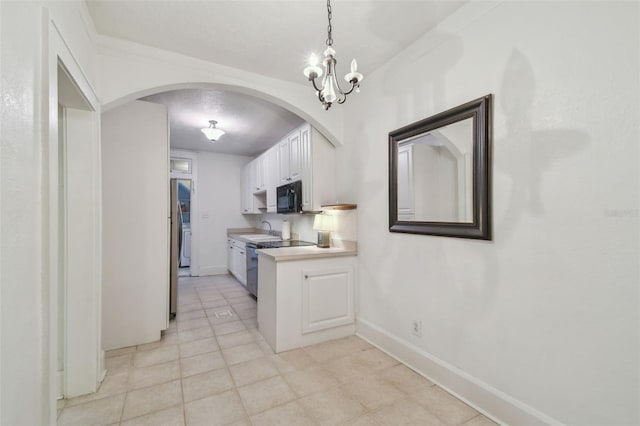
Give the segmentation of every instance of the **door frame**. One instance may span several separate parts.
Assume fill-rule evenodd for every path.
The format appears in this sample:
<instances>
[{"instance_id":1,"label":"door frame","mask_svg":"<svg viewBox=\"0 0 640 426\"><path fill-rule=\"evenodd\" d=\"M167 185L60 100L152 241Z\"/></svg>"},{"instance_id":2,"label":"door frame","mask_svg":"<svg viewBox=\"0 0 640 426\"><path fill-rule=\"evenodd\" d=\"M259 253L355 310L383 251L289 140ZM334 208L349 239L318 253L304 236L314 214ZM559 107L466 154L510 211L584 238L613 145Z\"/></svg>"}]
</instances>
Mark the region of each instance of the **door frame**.
<instances>
[{"instance_id":1,"label":"door frame","mask_svg":"<svg viewBox=\"0 0 640 426\"><path fill-rule=\"evenodd\" d=\"M62 67L92 111L90 138L87 143L92 144L92 158L85 158L90 164L92 184L91 195L93 234L92 247L86 248L92 251L92 282L82 288L71 288L71 294L65 290L65 300L90 300L91 317L82 322L66 321L68 317L73 318L78 304L65 302L65 364L62 380L63 388L69 373L89 375L85 382L90 383L89 389L71 390L72 394L94 392L106 373L105 366L105 356L101 343L102 224L101 199L100 116L100 103L94 90L59 30L48 9L43 8L43 43L48 48L43 58L43 68L46 100L43 104L43 113L45 125L43 132L45 175L45 208L49 217L42 222L47 228L45 234L48 241L45 245L46 256L43 260L47 270L43 291L43 305L47 311L48 320L43 326L43 341L46 352L47 371L44 375L43 395L45 406L48 410L49 423L55 424L57 412L56 400L60 388L57 371L58 337L58 291L65 283L59 282L58 275L61 258L69 265L69 261L59 249L59 195L58 180L64 177L65 170L60 170L58 151L61 141L59 140L58 111L59 96L58 89L58 65ZM74 344L84 339L97 343L92 351ZM74 360L71 365L66 362L70 359ZM92 321L88 328L86 321ZM67 394L68 389L62 391Z\"/></svg>"},{"instance_id":2,"label":"door frame","mask_svg":"<svg viewBox=\"0 0 640 426\"><path fill-rule=\"evenodd\" d=\"M191 212L190 216L191 236L191 245L190 272L191 276L200 276L201 274L198 253L199 220L198 201L197 172L197 166L198 152L175 149L169 149L168 167L171 158L183 158L191 160L191 174L172 172L169 168L169 179L175 178L178 179L186 179L191 180Z\"/></svg>"}]
</instances>

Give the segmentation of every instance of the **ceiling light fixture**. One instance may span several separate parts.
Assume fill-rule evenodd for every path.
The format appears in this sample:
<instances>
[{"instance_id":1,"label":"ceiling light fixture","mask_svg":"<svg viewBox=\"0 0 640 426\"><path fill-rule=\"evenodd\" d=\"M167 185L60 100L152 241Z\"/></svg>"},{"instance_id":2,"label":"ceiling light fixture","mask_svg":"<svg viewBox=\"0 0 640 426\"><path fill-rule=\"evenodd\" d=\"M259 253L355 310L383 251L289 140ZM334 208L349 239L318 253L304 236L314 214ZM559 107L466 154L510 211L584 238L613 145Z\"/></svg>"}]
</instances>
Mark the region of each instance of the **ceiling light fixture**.
<instances>
[{"instance_id":1,"label":"ceiling light fixture","mask_svg":"<svg viewBox=\"0 0 640 426\"><path fill-rule=\"evenodd\" d=\"M325 76L320 87L316 83L315 79L323 75L323 70L318 65L318 59L316 55L312 54L309 61L309 66L304 69L304 74L311 82L324 109L328 110L334 102L343 103L346 101L346 96L355 90L358 94L360 83L363 79L363 75L357 72L357 63L355 59L352 60L350 72L346 74L344 78L351 86L349 90L345 92L341 89L339 84L335 76L335 66L337 62L335 58L335 51L332 47L333 42L332 35L332 12L330 0L327 0L328 24L328 36L326 41L327 47L324 53L325 57L323 63L325 70Z\"/></svg>"},{"instance_id":2,"label":"ceiling light fixture","mask_svg":"<svg viewBox=\"0 0 640 426\"><path fill-rule=\"evenodd\" d=\"M213 120L209 120L210 125L208 126L210 127L202 128L201 130L206 136L210 141L214 142L218 140L221 136L225 134L225 131L215 127L217 123L217 121Z\"/></svg>"}]
</instances>

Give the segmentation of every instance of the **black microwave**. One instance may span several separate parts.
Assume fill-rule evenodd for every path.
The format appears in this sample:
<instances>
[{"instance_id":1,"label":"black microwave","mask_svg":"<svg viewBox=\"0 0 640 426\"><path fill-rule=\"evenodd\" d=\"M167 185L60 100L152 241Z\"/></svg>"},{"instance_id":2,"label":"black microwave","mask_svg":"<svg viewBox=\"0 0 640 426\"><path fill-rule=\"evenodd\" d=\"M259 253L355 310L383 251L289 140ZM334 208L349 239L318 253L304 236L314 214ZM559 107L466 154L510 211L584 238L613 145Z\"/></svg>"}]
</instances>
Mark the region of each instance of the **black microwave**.
<instances>
[{"instance_id":1,"label":"black microwave","mask_svg":"<svg viewBox=\"0 0 640 426\"><path fill-rule=\"evenodd\" d=\"M277 188L277 213L300 213L302 210L302 181L297 181L278 187Z\"/></svg>"}]
</instances>

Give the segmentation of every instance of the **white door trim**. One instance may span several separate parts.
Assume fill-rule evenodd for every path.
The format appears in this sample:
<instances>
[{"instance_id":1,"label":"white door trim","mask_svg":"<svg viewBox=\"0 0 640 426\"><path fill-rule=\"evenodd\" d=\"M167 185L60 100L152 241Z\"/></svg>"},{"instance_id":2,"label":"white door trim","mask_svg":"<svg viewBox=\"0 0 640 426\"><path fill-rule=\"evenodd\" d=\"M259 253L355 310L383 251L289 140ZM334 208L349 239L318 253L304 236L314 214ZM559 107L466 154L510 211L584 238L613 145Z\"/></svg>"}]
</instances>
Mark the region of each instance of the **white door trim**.
<instances>
[{"instance_id":1,"label":"white door trim","mask_svg":"<svg viewBox=\"0 0 640 426\"><path fill-rule=\"evenodd\" d=\"M198 196L199 190L197 182L197 165L198 153L193 151L170 149L169 160L172 157L187 158L191 160L191 173L170 173L170 178L184 179L188 179L192 180L191 193L191 246L190 271L192 276L199 276L201 275L197 241L199 240L199 223Z\"/></svg>"},{"instance_id":2,"label":"white door trim","mask_svg":"<svg viewBox=\"0 0 640 426\"><path fill-rule=\"evenodd\" d=\"M43 121L45 126L43 131L45 175L48 181L45 185L45 207L48 211L48 222L44 223L48 228L45 232L47 240L47 271L43 293L43 300L48 320L43 326L43 346L48 349L45 354L46 373L44 375L43 397L50 424L55 424L57 411L55 400L58 395L57 352L58 344L58 287L63 284L58 282L58 267L61 255L58 245L58 178L63 171L59 170L58 148L59 144L58 123L58 64L61 64L92 111L92 123L89 132L92 136L87 142L93 145L91 157L84 160L90 162L92 186L91 195L93 234L92 247L87 247L92 253L91 285L85 287L91 301L91 317L86 320L92 322L91 327L86 328L86 323L65 322L66 336L72 335L74 340L87 338L95 343L94 352L84 350L79 353L77 346L72 349L75 360L81 359L82 366L65 364L62 385L66 383L66 373L70 371L88 371L94 384L92 391L96 390L98 382L105 376L104 353L101 348L101 277L102 273L101 214L101 188L100 129L99 125L100 103L91 85L57 27L47 8L43 8L43 42L47 49L43 59L44 86ZM74 289L74 294L66 296L81 297ZM65 352L70 349L65 341ZM72 305L66 309L74 309Z\"/></svg>"}]
</instances>

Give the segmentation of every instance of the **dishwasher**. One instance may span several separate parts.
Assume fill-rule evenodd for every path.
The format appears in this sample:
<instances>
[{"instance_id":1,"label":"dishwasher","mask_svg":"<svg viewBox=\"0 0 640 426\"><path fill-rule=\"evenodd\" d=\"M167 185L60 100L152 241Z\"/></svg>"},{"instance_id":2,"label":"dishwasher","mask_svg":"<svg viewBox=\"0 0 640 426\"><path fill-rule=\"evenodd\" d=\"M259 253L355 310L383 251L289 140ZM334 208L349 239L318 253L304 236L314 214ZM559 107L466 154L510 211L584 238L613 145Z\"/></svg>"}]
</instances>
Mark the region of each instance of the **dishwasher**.
<instances>
[{"instance_id":1,"label":"dishwasher","mask_svg":"<svg viewBox=\"0 0 640 426\"><path fill-rule=\"evenodd\" d=\"M258 249L258 245L254 243L246 243L246 288L251 294L257 298L258 274L258 256L256 250Z\"/></svg>"},{"instance_id":2,"label":"dishwasher","mask_svg":"<svg viewBox=\"0 0 640 426\"><path fill-rule=\"evenodd\" d=\"M297 240L281 240L277 241L272 241L256 243L246 243L246 264L247 268L246 281L247 290L257 298L258 290L258 255L256 250L260 249L292 247L311 246L315 246L316 243Z\"/></svg>"}]
</instances>

